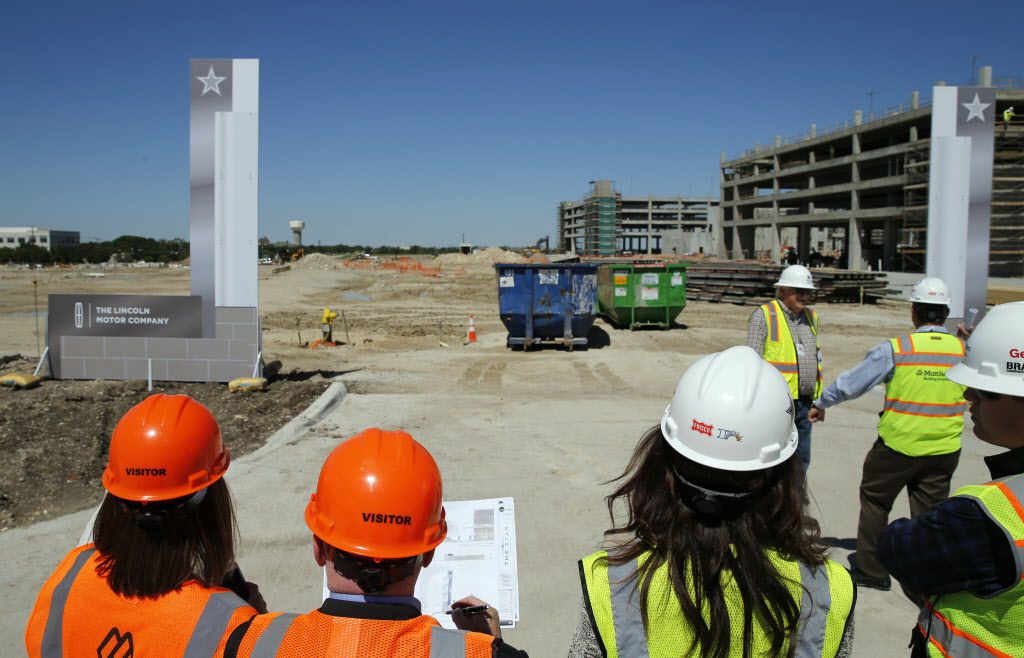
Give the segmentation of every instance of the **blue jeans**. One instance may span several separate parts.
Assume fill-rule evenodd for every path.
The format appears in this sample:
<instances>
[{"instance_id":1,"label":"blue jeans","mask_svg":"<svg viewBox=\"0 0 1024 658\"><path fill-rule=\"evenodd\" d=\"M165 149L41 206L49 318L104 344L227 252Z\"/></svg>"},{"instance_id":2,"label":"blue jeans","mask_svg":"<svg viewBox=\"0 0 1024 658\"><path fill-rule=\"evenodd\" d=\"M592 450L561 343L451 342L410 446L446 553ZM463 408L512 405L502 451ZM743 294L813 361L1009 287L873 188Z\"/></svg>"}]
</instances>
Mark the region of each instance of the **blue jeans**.
<instances>
[{"instance_id":1,"label":"blue jeans","mask_svg":"<svg viewBox=\"0 0 1024 658\"><path fill-rule=\"evenodd\" d=\"M798 444L796 452L796 456L802 461L805 467L809 467L811 459L811 429L812 425L808 417L808 413L813 401L798 399L794 400L795 416L795 423L798 434Z\"/></svg>"}]
</instances>

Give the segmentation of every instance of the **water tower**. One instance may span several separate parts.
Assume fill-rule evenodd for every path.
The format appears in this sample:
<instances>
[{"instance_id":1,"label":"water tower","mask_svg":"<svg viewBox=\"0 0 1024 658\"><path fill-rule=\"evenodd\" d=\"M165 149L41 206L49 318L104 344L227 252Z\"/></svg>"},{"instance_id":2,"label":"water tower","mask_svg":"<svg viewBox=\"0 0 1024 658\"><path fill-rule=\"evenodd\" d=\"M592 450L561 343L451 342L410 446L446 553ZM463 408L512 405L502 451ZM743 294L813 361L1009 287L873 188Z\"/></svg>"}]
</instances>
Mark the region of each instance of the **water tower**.
<instances>
[{"instance_id":1,"label":"water tower","mask_svg":"<svg viewBox=\"0 0 1024 658\"><path fill-rule=\"evenodd\" d=\"M305 227L305 222L301 220L293 220L289 222L289 227L292 231L292 244L298 246L302 246L302 232Z\"/></svg>"}]
</instances>

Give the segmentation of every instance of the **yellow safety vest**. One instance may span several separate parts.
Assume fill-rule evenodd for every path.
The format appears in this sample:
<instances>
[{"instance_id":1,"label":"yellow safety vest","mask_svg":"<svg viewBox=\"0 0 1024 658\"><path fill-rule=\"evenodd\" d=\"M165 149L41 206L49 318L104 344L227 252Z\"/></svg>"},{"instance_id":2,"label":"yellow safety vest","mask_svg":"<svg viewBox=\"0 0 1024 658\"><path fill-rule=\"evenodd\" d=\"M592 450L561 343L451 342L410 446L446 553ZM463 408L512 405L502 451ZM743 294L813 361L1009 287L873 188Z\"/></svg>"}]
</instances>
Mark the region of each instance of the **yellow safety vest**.
<instances>
[{"instance_id":1,"label":"yellow safety vest","mask_svg":"<svg viewBox=\"0 0 1024 658\"><path fill-rule=\"evenodd\" d=\"M793 399L799 398L799 371L796 345L789 328L783 308L777 299L760 306L768 329L768 334L764 345L763 358L777 368L784 376L789 386ZM813 399L820 398L822 391L822 362L818 329L819 325L817 313L812 309L806 308L804 312L812 332L815 337L817 366L817 379Z\"/></svg>"},{"instance_id":2,"label":"yellow safety vest","mask_svg":"<svg viewBox=\"0 0 1024 658\"><path fill-rule=\"evenodd\" d=\"M610 565L605 551L598 551L578 561L586 606L607 658L678 658L686 648L694 646L693 657L702 655L691 628L687 626L668 576L668 566L664 564L654 573L649 592L647 610L648 623L645 629L639 605L639 589L635 587L638 561ZM837 563L827 559L824 565L813 570L801 562L786 559L769 549L768 555L784 579L795 600L800 602L801 617L796 638L796 655L802 658L819 657L831 658L836 655L855 600L855 590L849 573ZM731 638L729 656L742 656L743 604L736 582L725 573L722 579L728 610ZM752 655L768 655L771 645L762 619L755 614L752 619ZM639 563L647 562L647 554L640 558Z\"/></svg>"},{"instance_id":3,"label":"yellow safety vest","mask_svg":"<svg viewBox=\"0 0 1024 658\"><path fill-rule=\"evenodd\" d=\"M1003 118L1005 122L1010 122L1014 116L1016 116L1014 111L1008 109L1003 111Z\"/></svg>"},{"instance_id":4,"label":"yellow safety vest","mask_svg":"<svg viewBox=\"0 0 1024 658\"><path fill-rule=\"evenodd\" d=\"M940 658L1012 658L1024 656L1024 633L1020 632L1024 624L1024 505L1024 475L1015 475L985 484L966 486L956 491L955 496L970 497L977 501L985 512L1004 532L1014 554L1018 577L1007 589L985 598L977 597L965 592L941 595L933 598L921 611L917 629L927 639L929 656Z\"/></svg>"},{"instance_id":5,"label":"yellow safety vest","mask_svg":"<svg viewBox=\"0 0 1024 658\"><path fill-rule=\"evenodd\" d=\"M967 405L963 395L965 387L946 379L946 371L964 358L964 346L960 338L941 332L920 332L890 340L893 352L894 374L886 386L885 402L878 426L878 434L889 448L909 456L920 456L948 454L960 450L963 425L963 415Z\"/></svg>"}]
</instances>

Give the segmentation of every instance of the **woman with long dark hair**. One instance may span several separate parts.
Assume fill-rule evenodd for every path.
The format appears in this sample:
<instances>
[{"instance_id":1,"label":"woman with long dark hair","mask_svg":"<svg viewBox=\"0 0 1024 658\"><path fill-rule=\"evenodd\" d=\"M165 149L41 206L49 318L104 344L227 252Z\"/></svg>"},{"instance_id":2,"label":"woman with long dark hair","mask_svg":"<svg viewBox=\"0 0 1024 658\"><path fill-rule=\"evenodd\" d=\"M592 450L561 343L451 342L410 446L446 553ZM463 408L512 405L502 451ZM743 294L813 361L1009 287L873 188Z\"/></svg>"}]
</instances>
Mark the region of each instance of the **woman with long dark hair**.
<instances>
[{"instance_id":1,"label":"woman with long dark hair","mask_svg":"<svg viewBox=\"0 0 1024 658\"><path fill-rule=\"evenodd\" d=\"M681 378L661 424L644 433L615 490L606 500L613 525L606 533L608 551L598 551L579 562L585 604L570 652L570 657L659 657L848 656L852 645L855 587L846 569L824 557L817 523L805 513L804 468L793 458L797 444L791 395L783 376L745 345L701 358ZM625 507L626 523L616 524L617 507Z\"/></svg>"},{"instance_id":2,"label":"woman with long dark hair","mask_svg":"<svg viewBox=\"0 0 1024 658\"><path fill-rule=\"evenodd\" d=\"M149 397L128 411L115 428L102 481L107 492L99 508L93 528L93 543L72 550L42 587L26 630L26 650L29 657L162 656L211 656L222 650L227 634L265 608L256 588L242 580L234 559L235 522L230 494L222 478L231 460L214 417L206 407L185 395L157 395Z\"/></svg>"}]
</instances>

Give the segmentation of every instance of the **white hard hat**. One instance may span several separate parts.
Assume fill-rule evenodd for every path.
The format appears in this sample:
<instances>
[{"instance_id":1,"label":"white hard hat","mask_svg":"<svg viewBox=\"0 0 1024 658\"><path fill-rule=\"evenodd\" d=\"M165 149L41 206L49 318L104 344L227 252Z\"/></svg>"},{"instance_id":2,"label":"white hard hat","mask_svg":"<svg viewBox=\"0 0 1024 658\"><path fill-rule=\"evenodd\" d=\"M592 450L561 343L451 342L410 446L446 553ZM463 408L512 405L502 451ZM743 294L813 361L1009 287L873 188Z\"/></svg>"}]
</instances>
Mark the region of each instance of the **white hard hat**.
<instances>
[{"instance_id":1,"label":"white hard hat","mask_svg":"<svg viewBox=\"0 0 1024 658\"><path fill-rule=\"evenodd\" d=\"M947 371L947 377L958 384L984 391L1024 397L1024 341L1021 337L1021 328L1024 324L1024 302L1013 302L993 307L975 328L967 341L964 360Z\"/></svg>"},{"instance_id":2,"label":"white hard hat","mask_svg":"<svg viewBox=\"0 0 1024 658\"><path fill-rule=\"evenodd\" d=\"M801 265L790 265L784 269L775 285L777 287L785 287L814 290L811 272L805 267Z\"/></svg>"},{"instance_id":3,"label":"white hard hat","mask_svg":"<svg viewBox=\"0 0 1024 658\"><path fill-rule=\"evenodd\" d=\"M940 278L933 277L923 279L914 285L910 292L910 301L915 303L936 304L940 304L949 307L950 299L949 288Z\"/></svg>"},{"instance_id":4,"label":"white hard hat","mask_svg":"<svg viewBox=\"0 0 1024 658\"><path fill-rule=\"evenodd\" d=\"M784 461L793 455L798 445L791 392L783 376L748 346L738 346L700 358L681 376L661 424L662 432L673 449L692 461L718 469L733 471L749 471L768 468Z\"/></svg>"}]
</instances>

